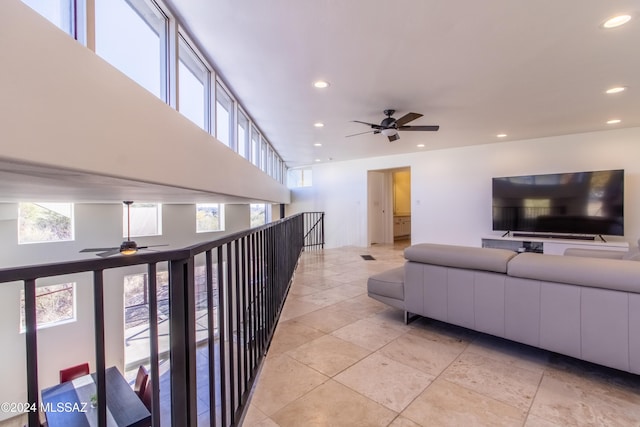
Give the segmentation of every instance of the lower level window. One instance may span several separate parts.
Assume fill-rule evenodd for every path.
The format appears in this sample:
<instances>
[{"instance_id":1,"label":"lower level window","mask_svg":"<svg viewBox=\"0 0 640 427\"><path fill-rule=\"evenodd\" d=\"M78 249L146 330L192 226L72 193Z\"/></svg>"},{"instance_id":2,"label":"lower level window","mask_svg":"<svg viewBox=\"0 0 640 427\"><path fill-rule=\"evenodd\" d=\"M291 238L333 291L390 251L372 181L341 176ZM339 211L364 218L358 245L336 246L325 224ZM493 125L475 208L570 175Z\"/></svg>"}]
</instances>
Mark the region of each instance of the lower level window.
<instances>
[{"instance_id":1,"label":"lower level window","mask_svg":"<svg viewBox=\"0 0 640 427\"><path fill-rule=\"evenodd\" d=\"M37 328L49 327L57 324L70 322L76 320L75 301L75 282L45 286L40 286L36 288L36 310ZM25 298L24 289L21 292L20 329L22 333L26 330L25 309Z\"/></svg>"},{"instance_id":2,"label":"lower level window","mask_svg":"<svg viewBox=\"0 0 640 427\"><path fill-rule=\"evenodd\" d=\"M219 204L208 203L206 204L196 204L196 229L197 233L207 232L224 231L224 204Z\"/></svg>"},{"instance_id":3,"label":"lower level window","mask_svg":"<svg viewBox=\"0 0 640 427\"><path fill-rule=\"evenodd\" d=\"M73 226L73 204L69 203L19 203L18 228L18 240L20 244L59 241L70 241L74 239Z\"/></svg>"},{"instance_id":4,"label":"lower level window","mask_svg":"<svg viewBox=\"0 0 640 427\"><path fill-rule=\"evenodd\" d=\"M269 222L269 212L267 208L268 204L250 204L250 226L251 228L263 225Z\"/></svg>"}]
</instances>

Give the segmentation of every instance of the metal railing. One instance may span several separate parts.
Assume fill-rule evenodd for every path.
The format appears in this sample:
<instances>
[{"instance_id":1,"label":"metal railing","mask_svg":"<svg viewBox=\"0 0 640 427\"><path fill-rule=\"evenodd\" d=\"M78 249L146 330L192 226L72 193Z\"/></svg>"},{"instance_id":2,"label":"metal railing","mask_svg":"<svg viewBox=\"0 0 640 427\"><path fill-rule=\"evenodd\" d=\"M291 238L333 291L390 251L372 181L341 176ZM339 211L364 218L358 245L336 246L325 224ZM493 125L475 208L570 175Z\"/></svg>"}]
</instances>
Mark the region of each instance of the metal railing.
<instances>
[{"instance_id":1,"label":"metal railing","mask_svg":"<svg viewBox=\"0 0 640 427\"><path fill-rule=\"evenodd\" d=\"M106 270L146 264L148 280L150 378L152 378L152 426L202 426L202 418L208 414L210 426L236 426L240 420L259 367L267 350L288 291L299 257L305 246L315 248L324 246L323 213L302 213L256 228L179 250L140 253L133 255L4 269L0 270L0 283L21 281L24 285L26 335L27 399L34 408L39 408L38 353L38 338L36 312L36 288L38 279L86 272L92 273L95 326L95 354L98 426L103 427L107 425L105 368L105 302L104 295ZM166 266L169 278L169 349L168 388L161 379L159 351L157 271ZM204 304L195 284L195 267L204 263L205 272L207 339L198 344L196 337L196 306ZM28 415L28 427L40 426L40 414L36 410ZM205 388L198 381L203 382L203 372L208 372L208 383Z\"/></svg>"}]
</instances>

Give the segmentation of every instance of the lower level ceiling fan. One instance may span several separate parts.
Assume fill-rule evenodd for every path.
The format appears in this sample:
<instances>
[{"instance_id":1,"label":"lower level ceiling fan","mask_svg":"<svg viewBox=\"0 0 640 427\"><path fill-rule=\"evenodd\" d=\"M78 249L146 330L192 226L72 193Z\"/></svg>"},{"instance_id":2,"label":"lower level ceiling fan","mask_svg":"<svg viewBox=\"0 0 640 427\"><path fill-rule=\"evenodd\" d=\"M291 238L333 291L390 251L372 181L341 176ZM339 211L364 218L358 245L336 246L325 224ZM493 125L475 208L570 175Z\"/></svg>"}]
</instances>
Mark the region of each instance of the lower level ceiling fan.
<instances>
[{"instance_id":1,"label":"lower level ceiling fan","mask_svg":"<svg viewBox=\"0 0 640 427\"><path fill-rule=\"evenodd\" d=\"M119 247L101 248L86 248L81 250L80 253L93 252L100 252L95 255L105 258L119 253L122 255L132 255L136 253L140 250L147 249L151 247L169 246L165 244L146 246L138 246L137 243L130 238L130 208L134 201L122 201L127 207L127 240L122 242Z\"/></svg>"},{"instance_id":2,"label":"lower level ceiling fan","mask_svg":"<svg viewBox=\"0 0 640 427\"><path fill-rule=\"evenodd\" d=\"M398 119L392 117L395 112L393 109L388 109L383 112L387 116L380 124L376 124L355 120L353 121L370 126L373 130L346 136L349 137L370 133L376 134L381 133L385 136L387 136L390 142L400 139L397 131L439 131L439 125L413 126L409 126L406 124L423 116L422 114L411 112L406 114Z\"/></svg>"}]
</instances>

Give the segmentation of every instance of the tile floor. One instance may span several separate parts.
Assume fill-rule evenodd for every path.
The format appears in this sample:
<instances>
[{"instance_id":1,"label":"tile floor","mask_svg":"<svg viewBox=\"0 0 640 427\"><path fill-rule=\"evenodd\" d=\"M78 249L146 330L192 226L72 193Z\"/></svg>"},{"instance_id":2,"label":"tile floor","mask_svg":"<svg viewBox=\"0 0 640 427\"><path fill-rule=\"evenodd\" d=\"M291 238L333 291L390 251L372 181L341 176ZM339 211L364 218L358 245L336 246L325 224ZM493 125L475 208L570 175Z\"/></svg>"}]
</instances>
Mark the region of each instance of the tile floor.
<instances>
[{"instance_id":1,"label":"tile floor","mask_svg":"<svg viewBox=\"0 0 640 427\"><path fill-rule=\"evenodd\" d=\"M271 346L253 391L251 401L243 423L244 427L295 426L383 426L402 427L429 426L514 426L540 427L563 426L640 426L640 376L620 372L431 320L420 319L407 326L402 322L403 314L366 296L366 280L369 275L403 264L402 247L387 246L367 248L341 248L303 254ZM366 261L360 257L365 254L373 255L376 260Z\"/></svg>"}]
</instances>

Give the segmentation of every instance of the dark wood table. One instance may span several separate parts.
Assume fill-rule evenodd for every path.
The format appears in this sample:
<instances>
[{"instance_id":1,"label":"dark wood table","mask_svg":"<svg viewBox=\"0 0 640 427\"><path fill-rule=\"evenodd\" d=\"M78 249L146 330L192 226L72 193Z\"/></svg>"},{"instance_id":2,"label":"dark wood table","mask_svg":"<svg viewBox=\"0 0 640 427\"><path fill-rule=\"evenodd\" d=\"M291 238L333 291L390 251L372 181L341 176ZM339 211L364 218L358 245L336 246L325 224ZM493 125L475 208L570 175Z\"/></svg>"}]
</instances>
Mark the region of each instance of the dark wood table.
<instances>
[{"instance_id":1,"label":"dark wood table","mask_svg":"<svg viewBox=\"0 0 640 427\"><path fill-rule=\"evenodd\" d=\"M96 394L96 373L89 375L42 390L42 401L49 427L97 427L97 408L91 407L91 396ZM107 426L112 427L145 427L151 425L151 415L140 399L116 367L111 367L105 370L107 403Z\"/></svg>"}]
</instances>

